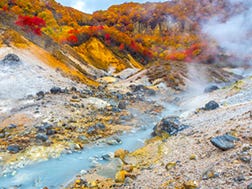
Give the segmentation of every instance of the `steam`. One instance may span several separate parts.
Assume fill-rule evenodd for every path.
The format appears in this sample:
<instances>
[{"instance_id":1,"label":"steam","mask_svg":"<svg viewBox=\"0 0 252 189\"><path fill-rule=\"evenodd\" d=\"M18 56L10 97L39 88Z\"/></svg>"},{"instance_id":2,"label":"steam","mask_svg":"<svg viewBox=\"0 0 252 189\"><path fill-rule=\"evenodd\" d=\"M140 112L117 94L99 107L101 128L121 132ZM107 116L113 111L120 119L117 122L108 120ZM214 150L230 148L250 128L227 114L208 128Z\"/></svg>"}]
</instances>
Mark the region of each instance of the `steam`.
<instances>
[{"instance_id":1,"label":"steam","mask_svg":"<svg viewBox=\"0 0 252 189\"><path fill-rule=\"evenodd\" d=\"M207 71L205 67L201 66L200 65L196 63L191 63L193 64L187 64L187 81L186 79L187 93L191 96L197 96L201 94L203 94L205 88L208 84L209 83L207 77Z\"/></svg>"},{"instance_id":2,"label":"steam","mask_svg":"<svg viewBox=\"0 0 252 189\"><path fill-rule=\"evenodd\" d=\"M238 4L242 8L240 12L233 15L224 22L219 19L221 18L214 18L207 23L203 25L203 32L205 33L217 42L224 51L228 54L240 59L239 65L243 65L248 64L252 66L251 56L252 52L252 2L248 0L229 0L233 8L236 9Z\"/></svg>"}]
</instances>

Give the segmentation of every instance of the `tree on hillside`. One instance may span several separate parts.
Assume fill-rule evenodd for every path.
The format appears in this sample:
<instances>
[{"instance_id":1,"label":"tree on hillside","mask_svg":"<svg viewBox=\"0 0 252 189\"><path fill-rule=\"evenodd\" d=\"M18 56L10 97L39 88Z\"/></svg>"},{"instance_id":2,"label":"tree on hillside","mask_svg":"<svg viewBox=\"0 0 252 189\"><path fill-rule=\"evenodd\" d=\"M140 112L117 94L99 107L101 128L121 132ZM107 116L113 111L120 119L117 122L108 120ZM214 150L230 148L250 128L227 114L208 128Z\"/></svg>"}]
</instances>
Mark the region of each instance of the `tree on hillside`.
<instances>
[{"instance_id":1,"label":"tree on hillside","mask_svg":"<svg viewBox=\"0 0 252 189\"><path fill-rule=\"evenodd\" d=\"M31 34L40 35L42 34L41 29L46 26L46 22L41 18L36 16L31 17L29 16L24 16L20 15L18 18L17 22L16 20L16 25L20 26L24 31L29 33Z\"/></svg>"}]
</instances>

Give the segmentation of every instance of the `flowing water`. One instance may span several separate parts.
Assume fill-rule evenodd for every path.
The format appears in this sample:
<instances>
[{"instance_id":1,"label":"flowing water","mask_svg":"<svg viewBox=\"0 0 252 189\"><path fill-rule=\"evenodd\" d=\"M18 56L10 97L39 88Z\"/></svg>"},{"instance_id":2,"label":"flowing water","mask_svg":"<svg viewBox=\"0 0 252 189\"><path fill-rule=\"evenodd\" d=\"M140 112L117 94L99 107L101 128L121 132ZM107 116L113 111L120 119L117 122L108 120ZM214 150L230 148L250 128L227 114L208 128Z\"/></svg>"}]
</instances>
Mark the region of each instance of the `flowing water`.
<instances>
[{"instance_id":1,"label":"flowing water","mask_svg":"<svg viewBox=\"0 0 252 189\"><path fill-rule=\"evenodd\" d=\"M144 141L150 137L153 127L159 119L160 121L162 115L152 117L149 115L140 115L136 110L132 110L134 117L139 116L139 123L141 123L143 127L140 129L125 133L120 136L122 143L117 145L108 145L104 143L91 144L88 146L86 146L84 150L78 153L68 154L64 154L59 158L37 163L18 169L14 175L10 174L0 178L0 189L10 188L31 189L37 189L42 188L46 186L51 189L57 188L61 188L82 170L86 170L90 169L93 163L91 158L97 157L101 157L106 154L112 153L118 149L121 148L132 151L144 145ZM171 105L166 108L170 111L165 111L161 114L169 115L173 114L178 109ZM105 163L104 161L100 160L100 163Z\"/></svg>"}]
</instances>

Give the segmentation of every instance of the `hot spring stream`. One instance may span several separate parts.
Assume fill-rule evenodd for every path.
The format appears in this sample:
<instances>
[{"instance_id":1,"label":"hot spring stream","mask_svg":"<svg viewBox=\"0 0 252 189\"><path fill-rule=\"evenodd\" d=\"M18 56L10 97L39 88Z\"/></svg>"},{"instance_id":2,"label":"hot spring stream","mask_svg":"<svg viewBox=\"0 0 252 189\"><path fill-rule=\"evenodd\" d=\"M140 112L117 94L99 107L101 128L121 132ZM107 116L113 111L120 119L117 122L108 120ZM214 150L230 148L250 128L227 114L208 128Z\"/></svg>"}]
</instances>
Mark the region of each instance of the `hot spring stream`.
<instances>
[{"instance_id":1,"label":"hot spring stream","mask_svg":"<svg viewBox=\"0 0 252 189\"><path fill-rule=\"evenodd\" d=\"M16 174L14 176L10 175L2 177L0 177L0 189L9 189L13 188L24 189L38 189L42 188L46 186L51 189L62 188L67 183L74 178L75 175L79 174L81 170L87 170L91 168L92 164L92 158L96 157L100 157L105 154L112 153L118 149L121 148L131 151L143 146L145 140L149 138L151 133L154 126L162 117L162 116L173 115L177 112L178 108L173 106L167 107L168 111L164 111L161 115L150 118L150 115L139 115L141 118L140 122L144 125L144 129L140 129L125 133L119 136L122 142L121 144L115 145L110 145L102 143L95 144L91 144L85 147L84 146L84 150L78 153L68 154L64 154L58 158L32 164L16 170ZM99 163L105 163L108 161L100 160ZM133 115L137 114L136 111Z\"/></svg>"}]
</instances>

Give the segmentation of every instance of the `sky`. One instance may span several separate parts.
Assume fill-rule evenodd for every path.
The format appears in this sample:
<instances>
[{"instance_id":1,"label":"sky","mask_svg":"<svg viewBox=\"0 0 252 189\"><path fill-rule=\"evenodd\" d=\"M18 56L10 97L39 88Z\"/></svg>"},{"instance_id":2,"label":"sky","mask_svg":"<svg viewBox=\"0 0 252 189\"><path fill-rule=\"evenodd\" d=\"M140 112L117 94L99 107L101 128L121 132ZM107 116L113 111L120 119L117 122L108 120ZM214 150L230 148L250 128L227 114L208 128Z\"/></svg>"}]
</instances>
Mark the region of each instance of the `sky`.
<instances>
[{"instance_id":1,"label":"sky","mask_svg":"<svg viewBox=\"0 0 252 189\"><path fill-rule=\"evenodd\" d=\"M65 6L70 6L74 8L84 12L87 13L91 13L97 10L104 10L111 6L111 5L116 4L121 4L127 1L128 0L55 0ZM137 2L144 3L148 1L144 0L131 0L134 2ZM149 0L149 2L162 2L166 0L164 0ZM128 1L128 2L132 2L130 1Z\"/></svg>"}]
</instances>

